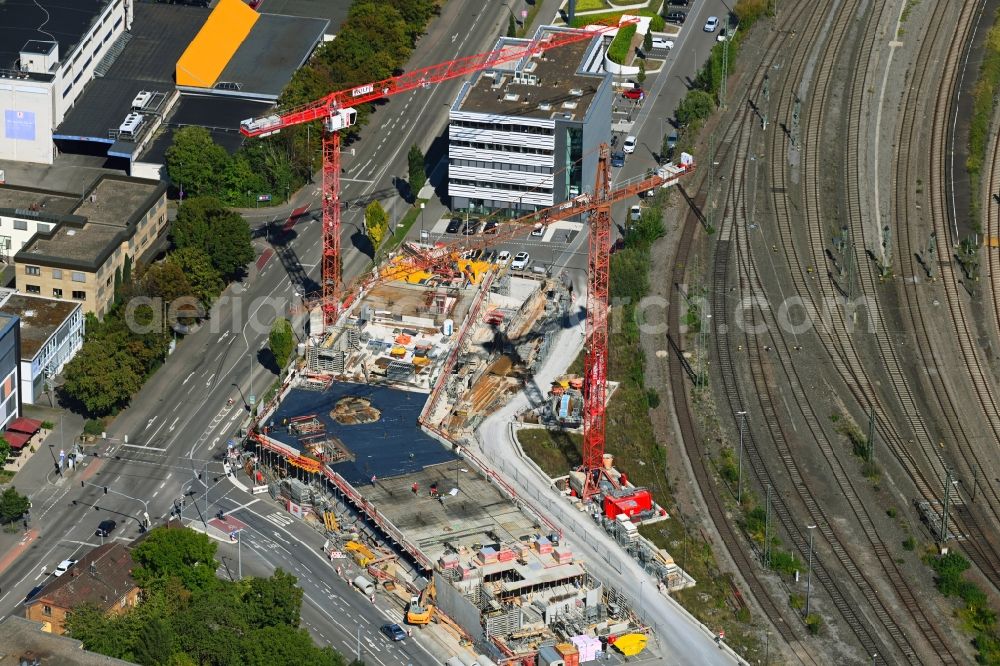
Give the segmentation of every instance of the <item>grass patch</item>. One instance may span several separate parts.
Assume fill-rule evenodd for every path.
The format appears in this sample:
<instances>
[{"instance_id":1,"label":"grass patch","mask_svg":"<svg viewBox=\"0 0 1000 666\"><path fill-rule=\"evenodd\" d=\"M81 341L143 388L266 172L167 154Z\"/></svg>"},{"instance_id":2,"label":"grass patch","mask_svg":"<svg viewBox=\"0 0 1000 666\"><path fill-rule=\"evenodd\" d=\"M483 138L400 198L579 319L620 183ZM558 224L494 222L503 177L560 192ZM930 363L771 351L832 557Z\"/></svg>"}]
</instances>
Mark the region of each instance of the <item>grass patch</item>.
<instances>
[{"instance_id":1,"label":"grass patch","mask_svg":"<svg viewBox=\"0 0 1000 666\"><path fill-rule=\"evenodd\" d=\"M965 632L974 636L973 642L977 649L977 663L995 666L1000 665L1000 634L997 630L997 614L989 606L988 597L978 585L964 578L964 573L971 565L959 552L952 551L942 556L929 555L924 560L935 572L935 585L945 597L957 597L964 605L956 611Z\"/></svg>"},{"instance_id":2,"label":"grass patch","mask_svg":"<svg viewBox=\"0 0 1000 666\"><path fill-rule=\"evenodd\" d=\"M994 22L987 36L978 80L973 91L973 109L969 132L969 152L966 163L966 168L970 176L970 216L974 231L981 232L981 209L979 200L981 189L981 174L989 140L990 127L994 108L994 99L1000 87L1000 21L1000 9L994 16Z\"/></svg>"},{"instance_id":3,"label":"grass patch","mask_svg":"<svg viewBox=\"0 0 1000 666\"><path fill-rule=\"evenodd\" d=\"M421 213L420 204L422 202L426 203L426 200L418 200L407 212L397 226L395 231L392 236L383 246L379 251L387 253L399 246L405 239Z\"/></svg>"},{"instance_id":4,"label":"grass patch","mask_svg":"<svg viewBox=\"0 0 1000 666\"><path fill-rule=\"evenodd\" d=\"M603 0L577 0L576 7L577 12L595 11L609 8L609 5Z\"/></svg>"},{"instance_id":5,"label":"grass patch","mask_svg":"<svg viewBox=\"0 0 1000 666\"><path fill-rule=\"evenodd\" d=\"M642 16L651 18L650 29L655 32L659 32L663 30L666 24L664 18L651 9L646 8L644 9L623 11L619 10L603 13L584 16L575 16L571 26L576 28L580 28L590 24L599 22L606 23L613 23L618 21L622 15L627 14L633 16Z\"/></svg>"},{"instance_id":6,"label":"grass patch","mask_svg":"<svg viewBox=\"0 0 1000 666\"><path fill-rule=\"evenodd\" d=\"M631 45L637 30L637 26L633 24L619 29L615 37L612 41L607 51L607 55L610 60L618 64L624 64L632 51Z\"/></svg>"},{"instance_id":7,"label":"grass patch","mask_svg":"<svg viewBox=\"0 0 1000 666\"><path fill-rule=\"evenodd\" d=\"M15 472L6 470L0 470L0 484L5 484L10 482L14 478Z\"/></svg>"},{"instance_id":8,"label":"grass patch","mask_svg":"<svg viewBox=\"0 0 1000 666\"><path fill-rule=\"evenodd\" d=\"M517 438L524 452L550 477L564 476L569 470L579 467L582 462L582 436L576 432L555 431L542 428L522 428L517 433Z\"/></svg>"}]
</instances>

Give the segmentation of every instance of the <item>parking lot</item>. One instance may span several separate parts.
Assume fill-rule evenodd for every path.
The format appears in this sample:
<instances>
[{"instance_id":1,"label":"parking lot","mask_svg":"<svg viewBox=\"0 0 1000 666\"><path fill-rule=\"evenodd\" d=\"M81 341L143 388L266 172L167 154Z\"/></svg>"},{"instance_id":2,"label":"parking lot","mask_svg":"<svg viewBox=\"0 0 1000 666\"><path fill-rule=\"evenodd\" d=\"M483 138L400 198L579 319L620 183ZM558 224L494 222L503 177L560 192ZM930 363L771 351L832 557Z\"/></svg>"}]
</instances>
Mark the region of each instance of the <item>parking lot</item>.
<instances>
[{"instance_id":1,"label":"parking lot","mask_svg":"<svg viewBox=\"0 0 1000 666\"><path fill-rule=\"evenodd\" d=\"M511 258L503 263L515 270L512 265L519 252L528 253L528 259L524 267L516 272L543 273L553 276L566 267L584 268L586 260L586 247L582 252L570 250L574 241L583 230L583 222L561 220L542 228L539 236L526 230L523 236L517 239L499 243L489 248L484 256L488 256L490 252L494 252L493 262L505 251ZM429 243L460 241L463 237L481 239L490 235L483 232L484 220L473 218L473 234L464 234L465 217L443 218L424 228L426 238L422 242ZM501 228L510 223L498 221ZM449 233L449 224L454 231ZM451 221L459 220L457 225Z\"/></svg>"}]
</instances>

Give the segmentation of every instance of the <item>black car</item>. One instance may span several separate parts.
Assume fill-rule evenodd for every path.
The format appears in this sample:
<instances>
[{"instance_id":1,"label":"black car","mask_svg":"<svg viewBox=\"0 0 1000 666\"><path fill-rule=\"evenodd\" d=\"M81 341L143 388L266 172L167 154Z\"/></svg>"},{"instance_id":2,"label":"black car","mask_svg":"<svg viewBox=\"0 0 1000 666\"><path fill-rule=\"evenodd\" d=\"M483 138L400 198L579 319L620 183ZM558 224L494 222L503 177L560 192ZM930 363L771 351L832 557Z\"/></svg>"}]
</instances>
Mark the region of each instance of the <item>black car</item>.
<instances>
[{"instance_id":1,"label":"black car","mask_svg":"<svg viewBox=\"0 0 1000 666\"><path fill-rule=\"evenodd\" d=\"M32 590L30 590L24 599L24 603L30 602L34 598L44 589L45 584L35 586Z\"/></svg>"},{"instance_id":2,"label":"black car","mask_svg":"<svg viewBox=\"0 0 1000 666\"><path fill-rule=\"evenodd\" d=\"M690 0L669 0L669 5L676 6L681 6L686 7L690 5Z\"/></svg>"},{"instance_id":3,"label":"black car","mask_svg":"<svg viewBox=\"0 0 1000 666\"><path fill-rule=\"evenodd\" d=\"M445 232L453 234L458 232L461 227L463 222L460 218L452 218L449 223Z\"/></svg>"},{"instance_id":4,"label":"black car","mask_svg":"<svg viewBox=\"0 0 1000 666\"><path fill-rule=\"evenodd\" d=\"M479 222L472 220L468 220L462 230L463 235L473 235L477 233L479 229Z\"/></svg>"},{"instance_id":5,"label":"black car","mask_svg":"<svg viewBox=\"0 0 1000 666\"><path fill-rule=\"evenodd\" d=\"M665 21L669 23L682 24L686 21L686 13L677 11L673 11L665 14Z\"/></svg>"},{"instance_id":6,"label":"black car","mask_svg":"<svg viewBox=\"0 0 1000 666\"><path fill-rule=\"evenodd\" d=\"M611 154L611 167L623 167L625 163L625 154L619 151Z\"/></svg>"},{"instance_id":7,"label":"black car","mask_svg":"<svg viewBox=\"0 0 1000 666\"><path fill-rule=\"evenodd\" d=\"M484 234L494 234L498 233L499 223L495 220L490 220L486 222L483 231Z\"/></svg>"},{"instance_id":8,"label":"black car","mask_svg":"<svg viewBox=\"0 0 1000 666\"><path fill-rule=\"evenodd\" d=\"M96 536L107 537L116 529L117 525L116 521L109 519L101 522L97 528L95 534Z\"/></svg>"}]
</instances>

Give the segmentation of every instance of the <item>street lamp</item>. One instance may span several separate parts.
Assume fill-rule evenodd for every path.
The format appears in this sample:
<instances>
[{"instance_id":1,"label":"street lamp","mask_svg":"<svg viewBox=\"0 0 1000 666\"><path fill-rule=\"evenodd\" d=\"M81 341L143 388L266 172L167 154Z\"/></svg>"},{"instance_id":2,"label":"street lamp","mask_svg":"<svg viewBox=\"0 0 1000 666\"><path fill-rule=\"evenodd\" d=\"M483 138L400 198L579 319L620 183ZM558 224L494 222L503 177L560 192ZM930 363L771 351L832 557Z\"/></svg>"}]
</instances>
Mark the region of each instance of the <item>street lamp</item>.
<instances>
[{"instance_id":1,"label":"street lamp","mask_svg":"<svg viewBox=\"0 0 1000 666\"><path fill-rule=\"evenodd\" d=\"M809 533L809 550L807 576L807 585L805 607L805 616L808 617L810 610L811 584L811 575L813 556L813 534L816 527L816 524L806 526Z\"/></svg>"},{"instance_id":2,"label":"street lamp","mask_svg":"<svg viewBox=\"0 0 1000 666\"><path fill-rule=\"evenodd\" d=\"M52 458L54 466L58 474L62 477L62 467L60 463L56 459L54 453L54 444L49 444L48 447L50 451L50 454Z\"/></svg>"},{"instance_id":3,"label":"street lamp","mask_svg":"<svg viewBox=\"0 0 1000 666\"><path fill-rule=\"evenodd\" d=\"M741 504L742 484L742 475L743 453L745 426L747 411L739 411L736 415L740 418L739 433L738 475L738 479L737 498L738 504Z\"/></svg>"},{"instance_id":4,"label":"street lamp","mask_svg":"<svg viewBox=\"0 0 1000 666\"><path fill-rule=\"evenodd\" d=\"M420 240L423 241L424 239L424 211L426 206L425 202L420 202Z\"/></svg>"}]
</instances>

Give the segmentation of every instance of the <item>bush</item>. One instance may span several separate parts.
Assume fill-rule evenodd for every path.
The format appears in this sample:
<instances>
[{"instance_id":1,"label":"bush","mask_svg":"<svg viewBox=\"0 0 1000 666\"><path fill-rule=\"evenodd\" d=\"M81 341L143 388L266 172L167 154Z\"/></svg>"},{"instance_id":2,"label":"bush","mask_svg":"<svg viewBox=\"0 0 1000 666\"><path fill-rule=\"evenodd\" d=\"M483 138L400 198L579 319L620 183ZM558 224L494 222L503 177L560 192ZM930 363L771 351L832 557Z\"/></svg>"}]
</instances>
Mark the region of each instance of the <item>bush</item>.
<instances>
[{"instance_id":1,"label":"bush","mask_svg":"<svg viewBox=\"0 0 1000 666\"><path fill-rule=\"evenodd\" d=\"M902 544L904 549L908 551L913 551L916 547L916 541L913 536L909 536L904 540Z\"/></svg>"},{"instance_id":2,"label":"bush","mask_svg":"<svg viewBox=\"0 0 1000 666\"><path fill-rule=\"evenodd\" d=\"M101 436L105 429L102 421L95 419L87 419L84 424L83 432L87 435L92 436Z\"/></svg>"},{"instance_id":3,"label":"bush","mask_svg":"<svg viewBox=\"0 0 1000 666\"><path fill-rule=\"evenodd\" d=\"M747 29L753 25L756 21L765 16L772 14L771 7L771 0L738 0L733 9L733 12L740 24L741 29Z\"/></svg>"},{"instance_id":4,"label":"bush","mask_svg":"<svg viewBox=\"0 0 1000 666\"><path fill-rule=\"evenodd\" d=\"M655 11L648 9L641 9L637 10L622 11L620 10L597 14L582 16L576 16L570 27L581 28L594 23L612 24L618 22L623 14L627 14L631 16L642 16L651 18L650 29L655 32L663 31L666 25L665 19Z\"/></svg>"},{"instance_id":5,"label":"bush","mask_svg":"<svg viewBox=\"0 0 1000 666\"><path fill-rule=\"evenodd\" d=\"M801 565L796 556L788 552L780 550L775 550L771 556L771 568L776 571L789 575L800 569Z\"/></svg>"},{"instance_id":6,"label":"bush","mask_svg":"<svg viewBox=\"0 0 1000 666\"><path fill-rule=\"evenodd\" d=\"M654 389L647 389L647 402L650 409L656 409L660 404L660 397L658 392Z\"/></svg>"},{"instance_id":7,"label":"bush","mask_svg":"<svg viewBox=\"0 0 1000 666\"><path fill-rule=\"evenodd\" d=\"M607 52L608 59L618 64L625 63L632 50L631 45L637 30L637 25L631 24L619 29L615 37L609 46Z\"/></svg>"},{"instance_id":8,"label":"bush","mask_svg":"<svg viewBox=\"0 0 1000 666\"><path fill-rule=\"evenodd\" d=\"M713 95L706 91L698 89L693 89L688 92L678 106L675 113L676 120L681 127L690 126L695 122L703 120L709 117L715 111L715 101Z\"/></svg>"},{"instance_id":9,"label":"bush","mask_svg":"<svg viewBox=\"0 0 1000 666\"><path fill-rule=\"evenodd\" d=\"M46 420L41 423L41 427L46 430L50 431L54 429L55 425L53 422L49 421Z\"/></svg>"},{"instance_id":10,"label":"bush","mask_svg":"<svg viewBox=\"0 0 1000 666\"><path fill-rule=\"evenodd\" d=\"M805 619L805 623L810 633L816 635L819 633L822 627L822 619L817 613L810 613Z\"/></svg>"}]
</instances>

